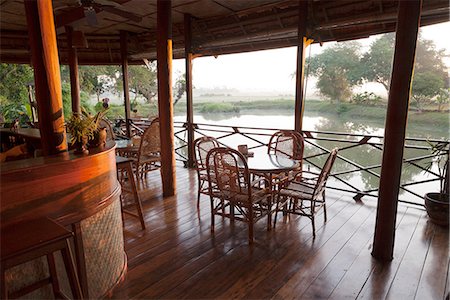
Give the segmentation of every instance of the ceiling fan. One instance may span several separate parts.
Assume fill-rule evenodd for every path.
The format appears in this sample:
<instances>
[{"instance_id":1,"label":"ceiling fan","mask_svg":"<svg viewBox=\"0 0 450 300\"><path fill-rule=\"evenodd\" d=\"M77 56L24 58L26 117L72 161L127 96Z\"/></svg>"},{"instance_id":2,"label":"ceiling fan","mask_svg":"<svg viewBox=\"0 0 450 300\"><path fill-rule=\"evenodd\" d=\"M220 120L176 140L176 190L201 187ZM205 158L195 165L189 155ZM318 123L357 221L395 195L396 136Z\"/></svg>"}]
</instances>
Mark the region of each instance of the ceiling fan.
<instances>
[{"instance_id":1,"label":"ceiling fan","mask_svg":"<svg viewBox=\"0 0 450 300\"><path fill-rule=\"evenodd\" d=\"M127 19L133 22L139 23L142 21L142 17L136 14L126 11L122 4L116 2L111 0L78 0L78 6L71 11L64 13L68 14L78 13L77 12L85 17L88 25L93 26L98 26L97 14L98 12L105 11L119 16ZM56 8L55 11L69 7L74 7L69 5Z\"/></svg>"}]
</instances>

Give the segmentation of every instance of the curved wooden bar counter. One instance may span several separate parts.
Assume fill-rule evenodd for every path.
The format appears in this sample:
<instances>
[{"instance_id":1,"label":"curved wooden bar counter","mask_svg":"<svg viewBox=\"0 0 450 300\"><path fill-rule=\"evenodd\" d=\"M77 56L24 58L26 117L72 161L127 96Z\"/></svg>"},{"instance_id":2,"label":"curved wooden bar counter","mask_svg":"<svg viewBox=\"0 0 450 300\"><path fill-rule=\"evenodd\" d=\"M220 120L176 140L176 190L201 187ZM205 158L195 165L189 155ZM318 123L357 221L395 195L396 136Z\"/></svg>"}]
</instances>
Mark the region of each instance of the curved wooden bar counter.
<instances>
[{"instance_id":1,"label":"curved wooden bar counter","mask_svg":"<svg viewBox=\"0 0 450 300\"><path fill-rule=\"evenodd\" d=\"M1 166L0 204L0 218L2 227L12 225L17 222L44 216L50 217L74 232L75 236L73 246L83 292L85 298L101 298L108 294L123 277L126 271L126 256L124 250L120 198L120 186L117 180L115 157L115 143L109 142L102 150L98 149L90 150L90 155L78 156L70 153L5 163ZM6 280L10 291L46 277L47 267L44 259L40 259L9 269L6 274ZM61 261L57 256L58 273L61 279L61 285L65 292L70 296L70 289L66 281L64 269ZM28 295L34 298L50 298L52 295L50 286Z\"/></svg>"}]
</instances>

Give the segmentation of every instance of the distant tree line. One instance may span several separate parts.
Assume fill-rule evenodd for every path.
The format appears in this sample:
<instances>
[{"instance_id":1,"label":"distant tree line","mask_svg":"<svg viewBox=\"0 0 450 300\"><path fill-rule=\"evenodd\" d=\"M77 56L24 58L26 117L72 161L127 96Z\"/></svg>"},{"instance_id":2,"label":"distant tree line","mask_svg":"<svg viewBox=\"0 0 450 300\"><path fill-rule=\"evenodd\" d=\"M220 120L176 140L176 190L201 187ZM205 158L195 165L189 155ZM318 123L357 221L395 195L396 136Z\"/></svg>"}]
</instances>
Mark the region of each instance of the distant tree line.
<instances>
[{"instance_id":1,"label":"distant tree line","mask_svg":"<svg viewBox=\"0 0 450 300\"><path fill-rule=\"evenodd\" d=\"M0 66L0 118L5 122L10 122L15 119L18 118L24 121L31 115L30 111L28 91L28 86L34 86L33 70L30 65L16 64L6 64L2 63ZM103 93L111 93L120 95L123 90L121 66L112 65L112 66L79 66L80 96L81 104L89 110L100 109L102 97ZM157 106L157 86L156 63L152 63L147 66L143 65L137 65L129 66L129 89L135 96L131 100L132 106L136 107L138 98L155 107ZM65 65L61 65L61 72L62 90L64 113L67 116L71 115L71 105L70 84L69 67ZM185 78L183 74L176 79L174 85L174 103L176 104L181 98L185 92ZM93 107L89 104L89 98L94 95L99 103Z\"/></svg>"},{"instance_id":2,"label":"distant tree line","mask_svg":"<svg viewBox=\"0 0 450 300\"><path fill-rule=\"evenodd\" d=\"M393 33L383 35L372 43L368 51L364 53L361 52L361 44L355 41L340 43L326 49L321 53L312 57L308 60L309 76L317 76L317 87L322 95L332 101L344 102L352 101L370 104L380 102L381 98L371 93L364 93L353 95L353 87L369 82L376 82L381 84L388 92L390 83L395 42L395 37ZM443 62L444 50L437 50L434 42L419 37L416 50L416 57L412 87L412 95L411 102L418 110L422 110L426 104L437 104L440 111L449 101L449 84L447 68Z\"/></svg>"}]
</instances>

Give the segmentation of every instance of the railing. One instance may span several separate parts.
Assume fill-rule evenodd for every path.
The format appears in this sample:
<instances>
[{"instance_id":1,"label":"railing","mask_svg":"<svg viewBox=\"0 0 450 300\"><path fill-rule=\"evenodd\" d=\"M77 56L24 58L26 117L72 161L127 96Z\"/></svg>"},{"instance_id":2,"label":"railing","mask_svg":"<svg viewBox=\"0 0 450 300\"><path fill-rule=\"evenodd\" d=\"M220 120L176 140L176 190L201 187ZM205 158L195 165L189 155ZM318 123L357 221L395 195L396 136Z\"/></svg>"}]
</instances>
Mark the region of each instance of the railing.
<instances>
[{"instance_id":1,"label":"railing","mask_svg":"<svg viewBox=\"0 0 450 300\"><path fill-rule=\"evenodd\" d=\"M302 131L305 139L304 167L316 169L321 168L332 148L339 148L339 153L331 175L333 179L329 181L329 188L344 192L352 193L355 200L359 200L363 197L377 197L381 166L383 141L383 136L363 134L316 131ZM400 201L405 203L423 206L423 195L427 192L439 190L439 182L442 177L439 173L437 163L432 164L431 168L427 166L432 162L436 161L439 155L448 155L449 141L443 140L416 138L406 138L405 142L402 179L400 185ZM222 145L236 148L240 144L247 144L250 150L267 152L267 145L272 134L280 129L272 128L240 127L197 123L193 125L195 137L206 136L214 136ZM175 121L174 126L176 159L187 164L187 123ZM447 148L446 152L437 154L433 153L432 145L443 144ZM137 126L142 130L146 123L141 119Z\"/></svg>"},{"instance_id":2,"label":"railing","mask_svg":"<svg viewBox=\"0 0 450 300\"><path fill-rule=\"evenodd\" d=\"M353 198L358 201L363 197L378 197L378 183L380 176L383 140L383 136L319 131L302 131L305 139L304 166L311 168L320 168L323 164L331 149L338 148L339 152L331 177L335 180L330 182L329 188L354 194ZM448 150L449 141L435 140L416 138L406 138L405 143L402 180L400 187L402 193L400 201L406 203L423 206L423 195L426 188L438 189L438 182L442 177L437 171L436 163L432 168L427 168L428 163L436 159L436 154L432 153L432 144L445 144ZM208 135L217 138L222 145L236 148L240 144L248 144L249 150L266 152L270 136L280 129L270 128L242 127L205 124L196 123L194 127L196 137ZM177 159L183 162L187 161L187 123L175 122L175 135L177 143L176 149Z\"/></svg>"}]
</instances>

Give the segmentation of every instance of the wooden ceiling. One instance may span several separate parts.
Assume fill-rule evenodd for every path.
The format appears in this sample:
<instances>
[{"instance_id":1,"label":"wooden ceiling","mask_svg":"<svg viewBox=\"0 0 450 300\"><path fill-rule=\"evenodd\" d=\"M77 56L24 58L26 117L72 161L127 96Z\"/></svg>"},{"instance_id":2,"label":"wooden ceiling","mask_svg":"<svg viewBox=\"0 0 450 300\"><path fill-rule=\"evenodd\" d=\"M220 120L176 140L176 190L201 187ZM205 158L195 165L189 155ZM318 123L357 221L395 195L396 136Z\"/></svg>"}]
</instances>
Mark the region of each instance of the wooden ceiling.
<instances>
[{"instance_id":1,"label":"wooden ceiling","mask_svg":"<svg viewBox=\"0 0 450 300\"><path fill-rule=\"evenodd\" d=\"M185 14L190 14L192 18L193 52L198 55L216 55L284 47L296 45L297 38L298 0L277 1L273 0L172 0L173 43L174 58L184 57L184 35L183 20ZM152 60L156 58L156 0L53 0L61 62L65 63L67 59L67 45L64 27L66 25L83 32L87 38L88 48L78 49L79 64L116 64L120 62L120 31L128 31L129 55L130 63L141 63L144 58ZM395 30L398 0L385 1L349 0L332 1L328 0L308 0L308 36L316 42L337 41L355 39ZM0 0L0 62L30 63L30 54L23 0ZM449 0L423 0L421 26L449 21ZM93 25L92 14L97 24ZM85 18L86 13L92 18Z\"/></svg>"}]
</instances>

